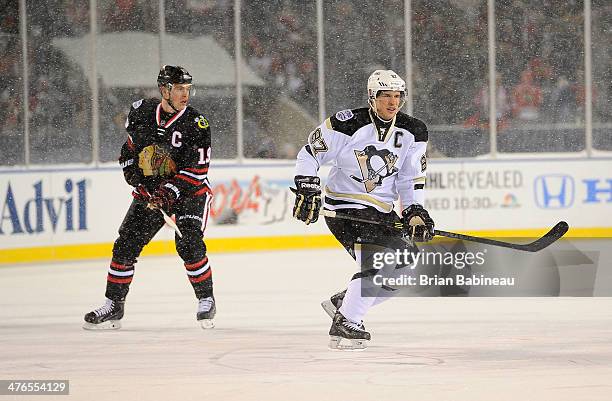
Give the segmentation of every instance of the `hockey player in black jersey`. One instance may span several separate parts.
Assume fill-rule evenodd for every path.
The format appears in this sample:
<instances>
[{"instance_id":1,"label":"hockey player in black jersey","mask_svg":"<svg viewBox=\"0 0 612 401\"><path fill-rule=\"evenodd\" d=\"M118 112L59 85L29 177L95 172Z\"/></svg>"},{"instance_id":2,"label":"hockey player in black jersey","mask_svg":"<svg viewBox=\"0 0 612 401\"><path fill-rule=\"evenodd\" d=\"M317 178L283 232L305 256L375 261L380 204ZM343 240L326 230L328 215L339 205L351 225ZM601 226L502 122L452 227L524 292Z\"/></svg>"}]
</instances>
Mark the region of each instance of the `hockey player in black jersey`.
<instances>
[{"instance_id":1,"label":"hockey player in black jersey","mask_svg":"<svg viewBox=\"0 0 612 401\"><path fill-rule=\"evenodd\" d=\"M123 169L124 178L133 188L133 200L119 229L119 236L115 241L107 277L105 305L85 315L84 329L118 329L124 313L124 304L134 273L135 264L144 246L149 243L165 223L162 211L168 216L175 215L175 221L181 235L175 234L176 250L184 262L185 269L198 301L197 319L204 329L214 327L213 319L216 312L211 269L202 236L207 222L212 193L207 175L210 161L211 141L209 122L203 115L187 104L192 92L192 77L183 67L166 65L161 68L157 80L162 99L142 99L133 103L126 122L127 139L122 148L119 161Z\"/></svg>"},{"instance_id":2,"label":"hockey player in black jersey","mask_svg":"<svg viewBox=\"0 0 612 401\"><path fill-rule=\"evenodd\" d=\"M434 222L424 208L424 189L426 173L426 150L428 138L427 127L423 122L400 111L404 102L405 82L392 70L377 70L369 77L367 85L369 107L340 111L323 122L309 135L308 142L299 152L296 163L294 216L308 224L316 222L321 208L321 187L318 172L320 166L329 163L333 164L325 186L324 208L356 218L386 222L392 227L395 222L403 222L403 231L376 224L326 217L326 222L331 232L353 258L363 264L360 253L364 245L372 245L390 249L415 249L413 243L431 240L434 232ZM353 276L346 290L338 293L322 303L323 308L333 319L330 331L330 347L334 349L364 349L370 339L362 320L370 307L389 298L392 289L379 286L367 295L362 294L362 289L369 285L376 270L362 266L362 270ZM401 199L401 217L394 212L394 201Z\"/></svg>"}]
</instances>

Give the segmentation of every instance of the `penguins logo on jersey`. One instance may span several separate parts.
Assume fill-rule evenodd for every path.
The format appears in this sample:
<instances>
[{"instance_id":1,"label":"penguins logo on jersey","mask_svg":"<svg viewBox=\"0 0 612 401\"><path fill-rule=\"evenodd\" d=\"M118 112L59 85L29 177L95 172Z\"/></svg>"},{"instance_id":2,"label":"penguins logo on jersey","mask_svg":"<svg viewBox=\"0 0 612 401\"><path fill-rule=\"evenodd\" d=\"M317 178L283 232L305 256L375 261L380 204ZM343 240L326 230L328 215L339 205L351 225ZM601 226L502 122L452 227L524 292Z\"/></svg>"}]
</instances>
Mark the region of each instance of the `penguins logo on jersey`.
<instances>
[{"instance_id":1,"label":"penguins logo on jersey","mask_svg":"<svg viewBox=\"0 0 612 401\"><path fill-rule=\"evenodd\" d=\"M369 145L363 150L355 150L355 154L362 174L362 178L351 175L352 179L365 185L366 192L371 193L376 187L381 185L383 180L397 172L398 168L394 166L399 157L386 149L377 150L374 145Z\"/></svg>"}]
</instances>

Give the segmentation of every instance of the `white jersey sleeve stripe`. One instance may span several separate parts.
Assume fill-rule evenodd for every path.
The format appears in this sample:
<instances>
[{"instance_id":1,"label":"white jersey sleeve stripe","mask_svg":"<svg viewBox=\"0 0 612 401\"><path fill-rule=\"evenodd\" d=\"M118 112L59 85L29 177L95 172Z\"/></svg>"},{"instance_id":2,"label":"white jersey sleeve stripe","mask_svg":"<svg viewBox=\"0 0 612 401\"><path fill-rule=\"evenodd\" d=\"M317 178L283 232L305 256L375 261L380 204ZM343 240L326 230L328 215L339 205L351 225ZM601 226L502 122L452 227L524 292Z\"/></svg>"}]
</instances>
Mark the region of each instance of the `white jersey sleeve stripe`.
<instances>
[{"instance_id":1,"label":"white jersey sleeve stripe","mask_svg":"<svg viewBox=\"0 0 612 401\"><path fill-rule=\"evenodd\" d=\"M204 180L207 176L207 174L202 174L200 175L189 172L184 170L180 170L179 173L183 175L189 176L198 180Z\"/></svg>"}]
</instances>

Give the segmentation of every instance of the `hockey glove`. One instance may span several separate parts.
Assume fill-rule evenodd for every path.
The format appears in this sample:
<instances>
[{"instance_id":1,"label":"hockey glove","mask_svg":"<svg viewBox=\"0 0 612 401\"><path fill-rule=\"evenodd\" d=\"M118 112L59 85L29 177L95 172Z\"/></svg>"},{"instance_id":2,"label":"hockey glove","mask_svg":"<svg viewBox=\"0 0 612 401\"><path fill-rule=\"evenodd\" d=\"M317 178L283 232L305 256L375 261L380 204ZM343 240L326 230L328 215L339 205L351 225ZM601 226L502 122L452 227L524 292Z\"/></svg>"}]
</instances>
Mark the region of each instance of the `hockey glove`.
<instances>
[{"instance_id":1,"label":"hockey glove","mask_svg":"<svg viewBox=\"0 0 612 401\"><path fill-rule=\"evenodd\" d=\"M147 204L149 203L151 199L151 195L146 188L142 185L139 185L134 188L133 187L132 195L134 199L140 202Z\"/></svg>"},{"instance_id":2,"label":"hockey glove","mask_svg":"<svg viewBox=\"0 0 612 401\"><path fill-rule=\"evenodd\" d=\"M315 176L305 176L297 175L294 179L297 188L290 188L296 195L295 206L294 204L293 213L294 217L308 224L316 222L318 220L321 204L321 193L320 178Z\"/></svg>"},{"instance_id":3,"label":"hockey glove","mask_svg":"<svg viewBox=\"0 0 612 401\"><path fill-rule=\"evenodd\" d=\"M169 214L171 209L178 197L174 190L170 188L171 184L166 183L161 185L152 195L149 201L148 207L152 209L161 209Z\"/></svg>"},{"instance_id":4,"label":"hockey glove","mask_svg":"<svg viewBox=\"0 0 612 401\"><path fill-rule=\"evenodd\" d=\"M123 168L123 172L125 181L130 185L134 187L138 186L142 181L144 177L140 168L135 164L133 159L125 160L120 159L120 163Z\"/></svg>"},{"instance_id":5,"label":"hockey glove","mask_svg":"<svg viewBox=\"0 0 612 401\"><path fill-rule=\"evenodd\" d=\"M415 242L426 242L432 239L434 235L434 222L427 211L420 205L414 204L411 205L402 212L403 234L409 239Z\"/></svg>"}]
</instances>

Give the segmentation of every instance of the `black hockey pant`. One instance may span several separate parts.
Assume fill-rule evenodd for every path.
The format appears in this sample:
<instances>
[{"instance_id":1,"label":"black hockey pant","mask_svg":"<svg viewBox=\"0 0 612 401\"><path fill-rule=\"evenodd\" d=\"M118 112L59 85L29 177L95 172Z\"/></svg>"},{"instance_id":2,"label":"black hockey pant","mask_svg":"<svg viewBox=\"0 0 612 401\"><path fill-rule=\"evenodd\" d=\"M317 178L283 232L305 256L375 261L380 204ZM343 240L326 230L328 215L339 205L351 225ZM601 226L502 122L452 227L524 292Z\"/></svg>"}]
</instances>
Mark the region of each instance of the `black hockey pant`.
<instances>
[{"instance_id":1,"label":"black hockey pant","mask_svg":"<svg viewBox=\"0 0 612 401\"><path fill-rule=\"evenodd\" d=\"M112 258L107 277L106 297L113 300L124 300L127 295L134 273L134 266L145 245L149 243L165 223L161 211L148 209L144 203L134 200L130 206L119 229L119 235L114 244ZM179 199L171 211L176 216L176 223L182 234L182 239L175 233L175 243L177 252L184 262L188 278L194 289L197 299L212 296L213 288L212 273L206 253L206 246L203 240L203 233L208 217L211 195L206 193L204 196L192 198L188 197Z\"/></svg>"},{"instance_id":2,"label":"black hockey pant","mask_svg":"<svg viewBox=\"0 0 612 401\"><path fill-rule=\"evenodd\" d=\"M387 223L382 225L352 221L345 219L325 217L325 221L331 232L353 258L359 257L361 268L351 279L370 278L377 273L387 277L392 277L402 274L407 274L415 276L425 275L429 276L438 275L443 278L458 272L458 270L445 265L436 263L420 264L411 266L410 271L402 268L406 266L400 263L393 266L387 266L382 270L373 269L373 253L384 249L392 252L405 250L409 253L430 252L464 252L465 248L460 241L446 246L436 246L429 244L423 244L420 248L404 238L401 231L393 228L393 223L401 221L396 212L384 213L372 208L364 209L342 209L337 212L350 216ZM464 296L469 293L469 289L450 285L431 290L426 286L415 286L409 288L411 293L428 291L427 295L458 296ZM370 285L376 291L383 290L384 296L390 296L395 290L386 286ZM471 273L471 267L467 266L464 270L465 274ZM359 251L360 255L355 254Z\"/></svg>"},{"instance_id":3,"label":"black hockey pant","mask_svg":"<svg viewBox=\"0 0 612 401\"><path fill-rule=\"evenodd\" d=\"M346 209L338 210L339 213L353 217L377 221L383 223L381 225L330 217L325 218L326 223L331 232L347 251L353 259L357 258L356 251L360 246L367 245L393 250L400 250L407 249L412 252L418 252L418 248L404 238L401 231L393 228L393 223L401 221L399 217L395 212L385 213L379 211L373 208L366 208L364 209ZM375 272L371 269L367 268L367 261L361 259L362 270L354 275L353 279L370 275Z\"/></svg>"}]
</instances>

